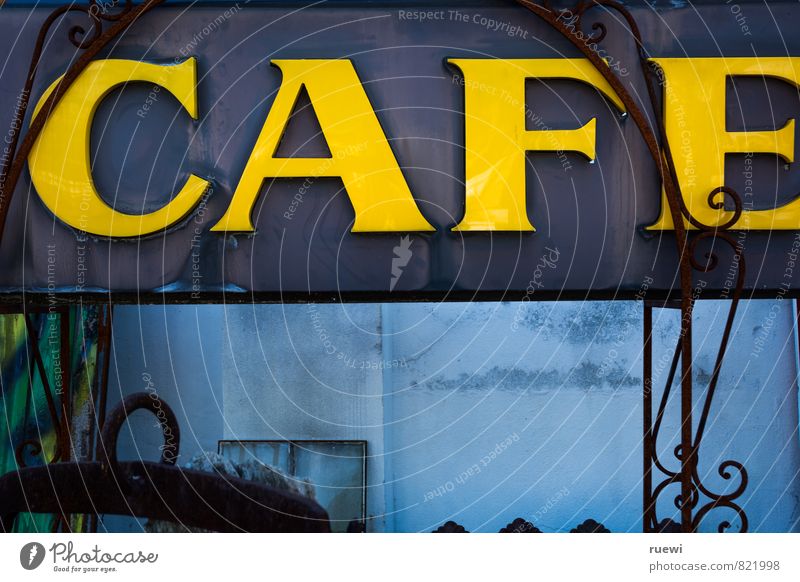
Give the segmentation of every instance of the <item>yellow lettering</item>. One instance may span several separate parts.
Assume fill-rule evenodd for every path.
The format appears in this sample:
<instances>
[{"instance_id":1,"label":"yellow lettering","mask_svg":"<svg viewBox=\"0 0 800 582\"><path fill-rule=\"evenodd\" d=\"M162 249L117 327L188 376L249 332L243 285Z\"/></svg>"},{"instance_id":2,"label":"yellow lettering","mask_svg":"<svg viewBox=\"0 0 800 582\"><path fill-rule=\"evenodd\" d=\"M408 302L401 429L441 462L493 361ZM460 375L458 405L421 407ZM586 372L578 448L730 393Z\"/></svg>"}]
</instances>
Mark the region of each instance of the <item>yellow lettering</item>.
<instances>
[{"instance_id":1,"label":"yellow lettering","mask_svg":"<svg viewBox=\"0 0 800 582\"><path fill-rule=\"evenodd\" d=\"M709 193L725 184L725 154L760 153L776 154L789 163L794 159L794 120L790 119L780 130L728 132L726 128L726 83L729 76L773 77L799 86L800 58L788 57L749 57L745 58L652 58L664 72L664 93L665 127L682 196L688 210L698 221L711 226L722 224L731 219L732 211L712 208L708 202ZM763 210L745 210L733 228L744 230L800 229L800 198L778 208ZM672 230L674 226L665 193L661 202L661 215L649 230ZM715 199L722 202L722 193ZM695 228L686 222L687 228Z\"/></svg>"},{"instance_id":2,"label":"yellow lettering","mask_svg":"<svg viewBox=\"0 0 800 582\"><path fill-rule=\"evenodd\" d=\"M183 219L198 203L210 183L192 174L181 190L168 204L153 212L141 215L121 213L110 206L98 195L91 173L90 156L90 132L94 115L103 98L116 87L132 81L142 81L161 86L173 94L194 120L198 117L197 105L195 59L190 59L176 65L157 65L128 60L109 59L92 62L66 92L46 122L29 156L29 164L32 180L43 202L55 216L72 227L96 235L112 237L130 237L146 235L166 229ZM58 80L47 89L34 110L35 116L57 84Z\"/></svg>"},{"instance_id":3,"label":"yellow lettering","mask_svg":"<svg viewBox=\"0 0 800 582\"><path fill-rule=\"evenodd\" d=\"M254 230L252 211L265 178L340 177L355 211L354 232L430 231L434 229L419 211L371 105L350 60L274 60L284 76L282 82L226 213L211 230L249 232ZM306 89L332 156L328 158L276 158L275 154L302 87Z\"/></svg>"},{"instance_id":4,"label":"yellow lettering","mask_svg":"<svg viewBox=\"0 0 800 582\"><path fill-rule=\"evenodd\" d=\"M465 231L535 231L527 216L525 174L526 151L580 152L592 161L595 157L596 129L595 118L575 130L553 130L546 126L533 130L526 130L526 120L532 113L526 108L525 81L530 78L555 78L576 80L594 86L623 112L624 106L608 83L587 59L449 59L450 63L458 67L464 75L465 101L466 198L464 219L452 230ZM545 125L541 120L534 120L533 125Z\"/></svg>"}]
</instances>

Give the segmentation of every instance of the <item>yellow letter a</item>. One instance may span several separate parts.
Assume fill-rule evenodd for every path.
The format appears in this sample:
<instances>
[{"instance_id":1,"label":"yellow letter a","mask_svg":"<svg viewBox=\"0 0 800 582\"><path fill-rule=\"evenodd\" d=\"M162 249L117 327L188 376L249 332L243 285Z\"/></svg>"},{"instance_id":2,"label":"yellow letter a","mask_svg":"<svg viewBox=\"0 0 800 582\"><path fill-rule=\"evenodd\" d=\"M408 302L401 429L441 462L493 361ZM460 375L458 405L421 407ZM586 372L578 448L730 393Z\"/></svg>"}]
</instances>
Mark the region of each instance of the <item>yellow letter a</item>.
<instances>
[{"instance_id":1,"label":"yellow letter a","mask_svg":"<svg viewBox=\"0 0 800 582\"><path fill-rule=\"evenodd\" d=\"M283 80L227 211L211 230L249 232L254 230L252 211L265 178L340 177L355 210L354 232L428 231L434 229L419 211L351 62L347 60L275 60L283 75ZM332 158L276 158L275 154L302 87L306 88L331 153Z\"/></svg>"}]
</instances>

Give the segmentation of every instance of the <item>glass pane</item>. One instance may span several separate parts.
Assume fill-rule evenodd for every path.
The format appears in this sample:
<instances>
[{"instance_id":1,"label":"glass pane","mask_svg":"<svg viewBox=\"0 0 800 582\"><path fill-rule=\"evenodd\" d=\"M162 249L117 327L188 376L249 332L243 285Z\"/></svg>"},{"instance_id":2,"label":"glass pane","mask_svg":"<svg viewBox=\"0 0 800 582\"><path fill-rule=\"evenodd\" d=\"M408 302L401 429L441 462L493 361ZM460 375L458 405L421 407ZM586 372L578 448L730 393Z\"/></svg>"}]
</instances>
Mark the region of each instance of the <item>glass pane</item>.
<instances>
[{"instance_id":1,"label":"glass pane","mask_svg":"<svg viewBox=\"0 0 800 582\"><path fill-rule=\"evenodd\" d=\"M347 532L349 526L358 529L357 525L365 522L365 464L366 446L365 442L307 441L221 441L220 454L238 464L257 459L265 464L280 470L289 476L308 481L313 485L317 502L327 510L331 521L331 527L334 532Z\"/></svg>"},{"instance_id":2,"label":"glass pane","mask_svg":"<svg viewBox=\"0 0 800 582\"><path fill-rule=\"evenodd\" d=\"M304 442L295 444L295 477L309 480L315 487L317 501L328 511L332 530L336 532L346 532L350 521L364 521L364 443Z\"/></svg>"}]
</instances>

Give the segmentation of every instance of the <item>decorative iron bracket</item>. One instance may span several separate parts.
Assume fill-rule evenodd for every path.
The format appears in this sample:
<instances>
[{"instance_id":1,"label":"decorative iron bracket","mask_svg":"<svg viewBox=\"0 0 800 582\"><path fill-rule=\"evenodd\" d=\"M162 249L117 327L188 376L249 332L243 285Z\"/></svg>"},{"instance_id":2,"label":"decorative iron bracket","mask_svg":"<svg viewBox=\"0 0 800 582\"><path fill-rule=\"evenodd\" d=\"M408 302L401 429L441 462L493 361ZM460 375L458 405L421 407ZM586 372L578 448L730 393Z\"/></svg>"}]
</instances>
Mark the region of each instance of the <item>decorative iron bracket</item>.
<instances>
[{"instance_id":1,"label":"decorative iron bracket","mask_svg":"<svg viewBox=\"0 0 800 582\"><path fill-rule=\"evenodd\" d=\"M652 419L652 305L645 305L644 420L644 481L643 528L645 532L663 531L676 528L670 520L659 522L656 515L656 504L659 496L669 484L680 484L681 491L674 501L680 512L680 531L693 533L707 514L717 506L735 510L741 520L741 532L748 528L746 513L733 501L745 491L748 472L737 461L724 461L718 469L723 479L732 479L731 468L741 476L740 486L730 494L715 494L704 486L698 471L698 455L744 283L745 261L741 250L729 233L742 214L742 198L732 189L723 185L709 193L707 200L710 207L717 210L723 209L725 196L733 202L734 210L729 220L721 225L706 225L691 215L683 200L659 104L658 79L662 76L660 68L648 59L648 54L635 18L623 4L614 0L580 0L570 9L557 9L548 1L514 0L520 5L537 15L576 47L608 82L620 98L643 139L657 170L666 195L674 227L679 260L681 329L670 372L654 425ZM695 297L693 293L693 272L708 272L716 268L719 258L712 252L706 253L703 261L696 258L699 243L707 239L726 243L737 257L737 279L720 345L696 432L693 427L692 324ZM653 127L626 87L593 47L602 42L608 33L607 25L598 21L591 24L593 35L582 31L585 16L593 7L615 12L623 18L636 45L640 68L646 83L655 126ZM679 471L670 471L659 460L656 449L657 436L679 363L681 441L673 452L680 463ZM653 488L653 469L660 471L666 477ZM686 227L686 221L701 232L689 238ZM724 520L717 528L722 531L730 527L730 523ZM701 493L712 501L700 506Z\"/></svg>"},{"instance_id":2,"label":"decorative iron bracket","mask_svg":"<svg viewBox=\"0 0 800 582\"><path fill-rule=\"evenodd\" d=\"M684 203L659 108L658 84L659 68L650 62L636 20L624 5L614 0L581 0L571 9L555 9L549 0L514 0L557 31L586 57L617 93L641 135L657 170L666 195L675 231L675 240L679 256L681 329L670 374L653 424L652 407L652 305L645 305L644 458L644 531L661 531L675 525L657 520L656 501L667 486L679 483L681 491L674 501L681 515L680 529L685 532L695 531L708 512L717 507L728 507L737 512L742 522L741 532L747 529L747 516L734 501L747 487L747 472L737 461L725 461L718 468L724 479L731 479L731 470L737 470L742 481L736 491L723 495L714 494L703 485L698 472L698 455L744 282L745 260L729 232L742 215L742 199L733 189L722 186L709 193L707 201L711 208L722 209L726 198L735 206L730 220L720 225L703 224L690 214ZM29 154L47 119L69 87L104 47L139 18L165 0L148 0L134 7L132 0L126 0L117 12L110 13L95 0L88 0L86 5L71 4L55 9L44 23L39 33L26 80L15 114L16 128L10 132L9 157L0 167L0 239L14 192ZM696 258L699 243L708 240L726 243L738 259L737 279L723 335L696 432L692 422L693 394L692 365L692 320L695 298L692 292L693 273L713 271L718 263L717 256L709 251L701 261ZM622 16L637 47L640 67L646 82L655 126L651 124L626 87L590 45L602 42L609 30L601 21L592 23L593 34L575 35L574 30L580 30L587 12L595 7L615 12ZM69 41L84 52L69 69L45 102L20 143L20 125L24 117L47 35L53 23L69 12L82 12L89 18L90 27L73 26L69 31ZM673 451L680 464L679 471L669 471L657 456L656 443L663 413L680 363L681 444ZM653 469L666 476L653 488ZM689 238L685 222L697 228L699 233ZM731 524L722 521L718 529L726 529ZM712 500L701 506L701 495ZM570 13L569 22L562 17Z\"/></svg>"},{"instance_id":3,"label":"decorative iron bracket","mask_svg":"<svg viewBox=\"0 0 800 582\"><path fill-rule=\"evenodd\" d=\"M132 0L125 0L120 9L114 11L94 0L88 0L87 5L71 4L58 7L51 13L40 28L23 90L18 101L8 136L7 156L0 167L0 241L13 195L28 157L47 119L68 89L104 47L146 13L156 6L162 4L165 0L148 0L136 6ZM80 25L72 26L68 32L69 41L77 48L85 52L74 62L42 105L40 113L32 121L28 131L20 144L21 126L28 108L31 93L48 34L54 23L70 12L84 13L90 22L88 30ZM102 30L107 22L112 24L107 30Z\"/></svg>"}]
</instances>

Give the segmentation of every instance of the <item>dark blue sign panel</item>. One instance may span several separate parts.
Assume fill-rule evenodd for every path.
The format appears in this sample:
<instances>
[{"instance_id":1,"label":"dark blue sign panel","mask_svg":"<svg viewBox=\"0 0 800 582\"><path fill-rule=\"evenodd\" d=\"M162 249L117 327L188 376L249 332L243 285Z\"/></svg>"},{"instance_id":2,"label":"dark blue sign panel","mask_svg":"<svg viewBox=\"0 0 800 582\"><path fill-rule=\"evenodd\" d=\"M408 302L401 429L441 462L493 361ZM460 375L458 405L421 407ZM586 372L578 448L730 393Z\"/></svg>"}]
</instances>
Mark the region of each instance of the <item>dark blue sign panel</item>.
<instances>
[{"instance_id":1,"label":"dark blue sign panel","mask_svg":"<svg viewBox=\"0 0 800 582\"><path fill-rule=\"evenodd\" d=\"M95 189L111 210L130 215L148 215L168 206L192 175L209 183L195 204L167 228L139 236L103 236L99 224L70 225L67 205L48 204L45 184L69 191L68 167L54 154L40 154L39 169L26 170L14 194L0 248L0 289L5 295L114 293L132 299L263 301L444 298L548 299L557 297L626 298L668 294L679 287L675 233L665 221L659 174L635 125L603 85L575 78L583 56L567 38L512 1L447 3L373 2L165 4L152 10L111 43L98 57L174 67L194 58L196 119L184 99L158 81L133 78L105 93L93 113L86 149ZM800 190L800 170L793 159L800 102L793 71L800 68L800 39L794 34L800 11L797 3L658 3L631 5L650 57L662 60L665 117L680 180L692 212L702 212L695 200L715 180L739 192L746 210L734 235L748 264L745 288L748 294L795 294L795 263L800 245L800 223L791 204ZM326 105L312 84L303 84L272 159L318 158L279 177L257 155L269 116L280 117L280 90L292 62L311 59L349 61L386 143L377 143L372 134L343 136L332 153L336 114L364 104L353 98ZM0 8L0 123L11 126L38 30L53 7L12 3ZM366 213L362 230L355 193L336 165L390 153L426 228L408 228L404 212ZM653 115L633 40L617 14L595 11L608 33L596 48L652 121ZM77 13L63 16L48 37L24 125L30 124L33 107L82 52L68 42L68 30L86 19ZM263 169L263 180L252 213L253 231L219 228L247 174ZM707 296L729 296L739 267L731 251L719 246L717 269L696 275L695 286ZM367 206L401 199L395 175L361 189ZM521 130L507 137L513 147L481 141L501 126L508 111L517 111ZM67 150L81 136L54 132ZM505 182L506 194L492 198L490 185ZM753 69L752 61L769 57L772 68ZM399 228L369 231L374 219ZM468 202L480 216L466 228ZM478 60L510 65L484 71ZM515 217L536 229L509 228ZM521 67L533 66L541 75L517 74ZM347 166L357 181L361 166Z\"/></svg>"}]
</instances>

